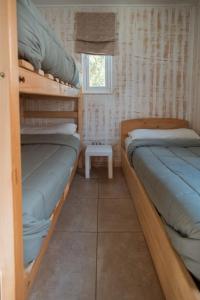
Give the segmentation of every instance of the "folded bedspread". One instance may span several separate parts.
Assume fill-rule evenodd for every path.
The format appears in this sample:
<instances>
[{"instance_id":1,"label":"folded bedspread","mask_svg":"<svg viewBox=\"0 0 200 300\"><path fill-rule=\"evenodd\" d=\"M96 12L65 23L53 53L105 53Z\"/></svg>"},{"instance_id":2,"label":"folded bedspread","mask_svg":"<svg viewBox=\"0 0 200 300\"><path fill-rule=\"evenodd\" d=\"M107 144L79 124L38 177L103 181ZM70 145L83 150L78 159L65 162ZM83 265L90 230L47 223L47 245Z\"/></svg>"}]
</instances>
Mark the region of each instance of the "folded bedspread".
<instances>
[{"instance_id":1,"label":"folded bedspread","mask_svg":"<svg viewBox=\"0 0 200 300\"><path fill-rule=\"evenodd\" d=\"M188 269L200 280L200 140L135 140L128 146L128 155L130 160L156 208L164 220L169 235L174 246L182 257Z\"/></svg>"},{"instance_id":2,"label":"folded bedspread","mask_svg":"<svg viewBox=\"0 0 200 300\"><path fill-rule=\"evenodd\" d=\"M19 57L29 61L37 69L43 69L47 73L49 73L59 78L63 81L71 84L74 86L79 87L79 73L77 67L73 58L68 54L66 52L64 48L55 36L55 35L46 22L38 10L33 3L29 0L17 0L18 28L18 41Z\"/></svg>"},{"instance_id":3,"label":"folded bedspread","mask_svg":"<svg viewBox=\"0 0 200 300\"><path fill-rule=\"evenodd\" d=\"M66 184L71 173L72 168L79 152L80 142L76 137L69 135L22 135L21 139L22 147L22 167L23 189L23 227L24 249L24 263L26 265L35 259L39 253L40 247L44 237L47 233L51 222L50 217L64 190Z\"/></svg>"}]
</instances>

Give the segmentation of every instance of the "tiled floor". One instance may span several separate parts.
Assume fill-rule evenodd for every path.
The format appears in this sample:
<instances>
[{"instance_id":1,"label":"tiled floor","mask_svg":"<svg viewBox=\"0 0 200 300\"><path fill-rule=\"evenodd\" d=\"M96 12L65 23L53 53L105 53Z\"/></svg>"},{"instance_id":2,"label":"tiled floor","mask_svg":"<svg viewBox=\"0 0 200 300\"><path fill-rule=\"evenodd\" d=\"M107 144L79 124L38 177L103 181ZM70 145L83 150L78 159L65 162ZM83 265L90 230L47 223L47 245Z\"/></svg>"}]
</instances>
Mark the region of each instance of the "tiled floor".
<instances>
[{"instance_id":1,"label":"tiled floor","mask_svg":"<svg viewBox=\"0 0 200 300\"><path fill-rule=\"evenodd\" d=\"M94 171L90 180L86 180L82 175L76 175L68 200L65 205L57 224L56 229L43 262L30 296L30 300L163 300L164 298L137 218L136 213L120 168L114 171L114 179L110 180L106 179L107 175L106 170L99 169Z\"/></svg>"}]
</instances>

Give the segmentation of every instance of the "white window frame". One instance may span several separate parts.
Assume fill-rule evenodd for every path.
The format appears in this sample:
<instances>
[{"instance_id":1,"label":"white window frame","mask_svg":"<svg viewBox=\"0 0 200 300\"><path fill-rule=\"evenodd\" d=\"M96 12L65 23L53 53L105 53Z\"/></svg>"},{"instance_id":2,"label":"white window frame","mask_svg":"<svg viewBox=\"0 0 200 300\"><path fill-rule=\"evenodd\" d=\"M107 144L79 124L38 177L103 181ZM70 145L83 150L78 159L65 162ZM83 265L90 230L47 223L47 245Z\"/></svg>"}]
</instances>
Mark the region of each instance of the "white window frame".
<instances>
[{"instance_id":1,"label":"white window frame","mask_svg":"<svg viewBox=\"0 0 200 300\"><path fill-rule=\"evenodd\" d=\"M112 92L112 56L106 56L105 54L105 73L106 71L105 78L106 86L104 87L90 87L89 84L89 55L87 54L82 54L82 58L83 76L83 93L88 94L111 94Z\"/></svg>"}]
</instances>

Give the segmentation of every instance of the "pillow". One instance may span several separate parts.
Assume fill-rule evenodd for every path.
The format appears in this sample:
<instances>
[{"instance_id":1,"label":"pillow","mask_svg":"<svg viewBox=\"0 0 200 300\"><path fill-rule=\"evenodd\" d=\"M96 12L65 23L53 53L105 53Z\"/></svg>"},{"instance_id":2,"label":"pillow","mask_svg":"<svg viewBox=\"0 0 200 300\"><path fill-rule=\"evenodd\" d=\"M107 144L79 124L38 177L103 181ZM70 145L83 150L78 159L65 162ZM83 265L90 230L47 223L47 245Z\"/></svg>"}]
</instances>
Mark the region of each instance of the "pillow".
<instances>
[{"instance_id":1,"label":"pillow","mask_svg":"<svg viewBox=\"0 0 200 300\"><path fill-rule=\"evenodd\" d=\"M32 127L30 126L22 125L21 130L21 134L71 134L71 135L75 134L77 129L77 125L73 123L62 123L64 124L53 125L46 127Z\"/></svg>"},{"instance_id":2,"label":"pillow","mask_svg":"<svg viewBox=\"0 0 200 300\"><path fill-rule=\"evenodd\" d=\"M129 136L133 139L200 139L200 137L194 130L186 128L180 128L178 129L136 129L128 133Z\"/></svg>"}]
</instances>

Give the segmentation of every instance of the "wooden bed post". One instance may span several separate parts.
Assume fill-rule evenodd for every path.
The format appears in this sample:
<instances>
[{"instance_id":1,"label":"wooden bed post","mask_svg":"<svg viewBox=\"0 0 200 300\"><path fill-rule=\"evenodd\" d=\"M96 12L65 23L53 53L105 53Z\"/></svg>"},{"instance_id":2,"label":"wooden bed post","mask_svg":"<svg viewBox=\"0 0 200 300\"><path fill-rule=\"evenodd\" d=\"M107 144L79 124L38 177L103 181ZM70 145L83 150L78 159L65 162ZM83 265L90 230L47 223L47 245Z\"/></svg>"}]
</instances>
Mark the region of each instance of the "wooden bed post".
<instances>
[{"instance_id":1,"label":"wooden bed post","mask_svg":"<svg viewBox=\"0 0 200 300\"><path fill-rule=\"evenodd\" d=\"M81 141L82 139L82 130L83 124L82 126L83 122L82 123L83 116L82 118L83 114L83 99L82 88L81 90L78 97L78 106L77 104L78 108L77 106L78 116L78 132L80 135Z\"/></svg>"},{"instance_id":2,"label":"wooden bed post","mask_svg":"<svg viewBox=\"0 0 200 300\"><path fill-rule=\"evenodd\" d=\"M19 121L19 96L18 75L17 42L16 0L0 0L0 42L1 46L0 65L0 99L1 103L0 108L0 248L0 282L1 290L0 292L2 300L24 300L24 277L23 254L22 223L22 203L21 180L20 136L19 131L20 122Z\"/></svg>"},{"instance_id":3,"label":"wooden bed post","mask_svg":"<svg viewBox=\"0 0 200 300\"><path fill-rule=\"evenodd\" d=\"M80 134L80 138L81 142L82 143L83 131L83 96L82 89L81 89L78 100L78 133ZM81 170L83 167L83 150L80 155L78 166ZM82 144L81 143L81 145L82 148Z\"/></svg>"}]
</instances>

